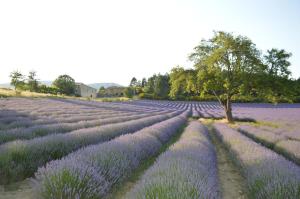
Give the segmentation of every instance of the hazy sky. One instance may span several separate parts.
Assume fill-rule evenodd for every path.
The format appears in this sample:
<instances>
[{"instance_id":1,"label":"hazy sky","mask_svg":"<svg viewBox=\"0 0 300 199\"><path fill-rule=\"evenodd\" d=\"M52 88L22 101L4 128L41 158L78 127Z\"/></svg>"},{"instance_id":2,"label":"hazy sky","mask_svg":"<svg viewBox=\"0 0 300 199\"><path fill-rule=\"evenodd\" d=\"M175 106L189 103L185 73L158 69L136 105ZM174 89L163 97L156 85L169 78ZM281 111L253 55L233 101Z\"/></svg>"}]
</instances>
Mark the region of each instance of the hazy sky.
<instances>
[{"instance_id":1,"label":"hazy sky","mask_svg":"<svg viewBox=\"0 0 300 199\"><path fill-rule=\"evenodd\" d=\"M148 77L155 73L165 73L178 64L185 67L192 67L192 63L187 60L187 56L203 37L207 39L212 36L214 30L222 30L248 36L260 49L265 50L273 47L285 49L294 54L291 59L293 76L300 77L300 1L270 0L221 0L217 1L207 0L151 0L147 1L139 0L94 0L69 0L25 0L0 0L0 83L9 82L9 72L17 69L26 74L30 70L37 70L38 78L44 80L53 80L59 75L65 73L71 75L76 81L85 83L102 82L114 82L127 85L133 75L138 78Z\"/></svg>"}]
</instances>

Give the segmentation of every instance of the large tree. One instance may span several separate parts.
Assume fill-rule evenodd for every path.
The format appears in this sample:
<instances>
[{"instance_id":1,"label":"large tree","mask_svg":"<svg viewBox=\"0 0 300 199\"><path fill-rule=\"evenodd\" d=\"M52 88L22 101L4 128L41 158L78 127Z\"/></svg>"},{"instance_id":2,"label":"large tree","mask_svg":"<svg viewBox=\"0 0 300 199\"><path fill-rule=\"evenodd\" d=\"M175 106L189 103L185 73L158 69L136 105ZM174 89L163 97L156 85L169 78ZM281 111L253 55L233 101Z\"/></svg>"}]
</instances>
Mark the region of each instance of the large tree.
<instances>
[{"instance_id":1,"label":"large tree","mask_svg":"<svg viewBox=\"0 0 300 199\"><path fill-rule=\"evenodd\" d=\"M10 76L11 80L10 84L14 86L15 88L15 90L19 88L24 85L24 77L21 72L20 73L17 69L16 71L11 72Z\"/></svg>"},{"instance_id":2,"label":"large tree","mask_svg":"<svg viewBox=\"0 0 300 199\"><path fill-rule=\"evenodd\" d=\"M153 94L154 92L154 85L156 77L157 77L155 73L154 75L148 78L147 83L144 88L144 92L149 94Z\"/></svg>"},{"instance_id":3,"label":"large tree","mask_svg":"<svg viewBox=\"0 0 300 199\"><path fill-rule=\"evenodd\" d=\"M287 52L283 49L280 50L273 48L272 49L267 51L267 53L264 57L269 75L274 76L282 77L287 78L289 77L291 73L288 67L292 64L287 60L292 56L292 54Z\"/></svg>"},{"instance_id":4,"label":"large tree","mask_svg":"<svg viewBox=\"0 0 300 199\"><path fill-rule=\"evenodd\" d=\"M36 72L34 71L30 71L28 77L27 81L28 87L30 91L35 91L35 93L38 89L38 81L36 77Z\"/></svg>"},{"instance_id":5,"label":"large tree","mask_svg":"<svg viewBox=\"0 0 300 199\"><path fill-rule=\"evenodd\" d=\"M136 78L134 77L133 77L130 82L130 85L128 86L133 87L137 86L137 82L138 82Z\"/></svg>"},{"instance_id":6,"label":"large tree","mask_svg":"<svg viewBox=\"0 0 300 199\"><path fill-rule=\"evenodd\" d=\"M155 79L154 82L154 93L153 93L155 98L158 99L167 99L169 92L170 92L169 77L166 73L166 75L162 75L158 74Z\"/></svg>"},{"instance_id":7,"label":"large tree","mask_svg":"<svg viewBox=\"0 0 300 199\"><path fill-rule=\"evenodd\" d=\"M146 86L147 82L146 78L143 78L141 83L141 87L144 88Z\"/></svg>"},{"instance_id":8,"label":"large tree","mask_svg":"<svg viewBox=\"0 0 300 199\"><path fill-rule=\"evenodd\" d=\"M60 75L53 83L53 84L57 89L58 87L59 92L60 92L67 95L71 95L75 93L75 80L71 77L68 75Z\"/></svg>"},{"instance_id":9,"label":"large tree","mask_svg":"<svg viewBox=\"0 0 300 199\"><path fill-rule=\"evenodd\" d=\"M277 102L281 100L286 100L291 101L295 93L292 88L292 82L289 77L291 73L288 67L292 64L288 60L293 54L289 53L282 49L281 50L273 48L270 50L268 50L266 55L264 55L265 73L261 81L261 86L262 84L261 90L264 90L263 94L268 100L273 102Z\"/></svg>"},{"instance_id":10,"label":"large tree","mask_svg":"<svg viewBox=\"0 0 300 199\"><path fill-rule=\"evenodd\" d=\"M254 86L255 76L256 78L258 74L263 72L263 65L261 61L260 53L253 42L248 38L240 35L236 36L230 33L219 31L221 32L216 32L212 38L208 40L202 40L199 45L194 48L194 52L190 55L189 59L193 61L198 74L199 87L202 94L206 93L210 93L216 96L216 97L225 110L226 118L228 122L233 122L231 99L234 95L239 94L240 90L244 88L246 84Z\"/></svg>"},{"instance_id":11,"label":"large tree","mask_svg":"<svg viewBox=\"0 0 300 199\"><path fill-rule=\"evenodd\" d=\"M197 85L197 74L194 70L190 69L186 70L184 68L177 66L171 70L169 83L170 81L170 91L169 96L174 99L179 99L183 98L184 99L188 96L198 95L199 91Z\"/></svg>"}]
</instances>

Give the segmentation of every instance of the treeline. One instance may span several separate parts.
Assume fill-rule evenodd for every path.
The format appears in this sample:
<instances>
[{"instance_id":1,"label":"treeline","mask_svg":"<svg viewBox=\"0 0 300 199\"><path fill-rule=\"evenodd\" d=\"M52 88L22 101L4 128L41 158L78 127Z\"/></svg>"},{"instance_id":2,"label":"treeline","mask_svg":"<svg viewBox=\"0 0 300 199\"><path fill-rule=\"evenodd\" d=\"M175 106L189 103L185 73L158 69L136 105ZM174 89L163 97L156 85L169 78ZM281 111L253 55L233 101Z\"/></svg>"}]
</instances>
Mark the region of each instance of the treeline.
<instances>
[{"instance_id":1,"label":"treeline","mask_svg":"<svg viewBox=\"0 0 300 199\"><path fill-rule=\"evenodd\" d=\"M189 55L189 59L194 63L194 68L188 69L178 66L173 68L169 74L161 75L162 74L154 75L147 80L144 78L140 81L133 77L129 86L126 90L126 94L129 98L137 94L140 98L155 99L194 100L219 100L223 105L227 100L239 102L270 102L274 103L281 102L300 102L300 78L296 79L291 78L290 64L289 59L292 55L283 49L278 49L274 48L269 50L264 54L256 48L255 44L248 38L240 35L236 36L230 33L222 32L215 32L214 37L208 40L202 40L199 45L195 47L193 52Z\"/></svg>"},{"instance_id":2,"label":"treeline","mask_svg":"<svg viewBox=\"0 0 300 199\"><path fill-rule=\"evenodd\" d=\"M71 95L75 95L75 80L71 77L68 75L62 75L58 76L52 84L51 86L48 86L39 82L37 78L37 73L34 71L30 71L28 75L27 76L23 75L20 71L12 71L10 75L11 80L10 84L16 89L14 90L27 91L42 93L53 94L55 95L60 94Z\"/></svg>"},{"instance_id":3,"label":"treeline","mask_svg":"<svg viewBox=\"0 0 300 199\"><path fill-rule=\"evenodd\" d=\"M125 89L126 89L125 87L117 86L111 86L106 88L102 86L103 87L100 87L97 95L99 96L97 97L123 97L125 94Z\"/></svg>"},{"instance_id":4,"label":"treeline","mask_svg":"<svg viewBox=\"0 0 300 199\"><path fill-rule=\"evenodd\" d=\"M139 96L140 98L153 99L166 99L170 98L168 97L170 90L170 78L168 74L162 75L160 74L156 75L156 74L151 77L147 79L143 78L142 81L138 81L134 76L132 79L129 86L125 90L125 95L128 97Z\"/></svg>"}]
</instances>

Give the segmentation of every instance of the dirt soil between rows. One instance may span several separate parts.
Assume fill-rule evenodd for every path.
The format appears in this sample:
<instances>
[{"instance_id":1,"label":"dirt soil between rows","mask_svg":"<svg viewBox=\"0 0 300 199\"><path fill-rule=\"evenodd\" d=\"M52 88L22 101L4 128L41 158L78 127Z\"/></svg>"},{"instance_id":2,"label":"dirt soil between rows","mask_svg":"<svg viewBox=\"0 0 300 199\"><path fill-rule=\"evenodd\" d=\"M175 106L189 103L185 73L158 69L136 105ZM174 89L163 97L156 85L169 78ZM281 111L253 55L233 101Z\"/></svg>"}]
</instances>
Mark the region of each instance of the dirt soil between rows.
<instances>
[{"instance_id":1,"label":"dirt soil between rows","mask_svg":"<svg viewBox=\"0 0 300 199\"><path fill-rule=\"evenodd\" d=\"M219 180L221 187L222 198L225 199L247 199L246 187L245 180L241 174L238 167L234 164L227 149L226 148L217 137L213 131L209 127L212 142L215 146L217 155L217 162L218 168Z\"/></svg>"}]
</instances>

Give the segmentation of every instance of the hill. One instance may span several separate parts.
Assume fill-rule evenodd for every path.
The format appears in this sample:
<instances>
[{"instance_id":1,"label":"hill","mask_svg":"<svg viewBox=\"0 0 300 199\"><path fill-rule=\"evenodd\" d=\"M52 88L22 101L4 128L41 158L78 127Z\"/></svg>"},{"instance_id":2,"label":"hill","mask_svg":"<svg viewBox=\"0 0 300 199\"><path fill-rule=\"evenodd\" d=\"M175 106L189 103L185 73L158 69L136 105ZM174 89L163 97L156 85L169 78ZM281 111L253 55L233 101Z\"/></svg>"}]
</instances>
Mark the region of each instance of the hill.
<instances>
[{"instance_id":1,"label":"hill","mask_svg":"<svg viewBox=\"0 0 300 199\"><path fill-rule=\"evenodd\" d=\"M101 87L103 86L104 88L113 87L111 86L124 87L122 85L115 83L93 83L91 84L87 84L90 86L97 89L97 90Z\"/></svg>"},{"instance_id":2,"label":"hill","mask_svg":"<svg viewBox=\"0 0 300 199\"><path fill-rule=\"evenodd\" d=\"M90 84L86 84L98 90L99 88L103 86L104 88L113 87L111 86L123 87L122 85L115 83L94 83ZM15 88L9 84L11 83L2 83L1 85L0 83L0 88ZM39 81L40 83L45 85L50 86L52 85L52 81Z\"/></svg>"},{"instance_id":3,"label":"hill","mask_svg":"<svg viewBox=\"0 0 300 199\"><path fill-rule=\"evenodd\" d=\"M15 88L9 84L11 83L2 83L1 85L0 83L0 88Z\"/></svg>"}]
</instances>

